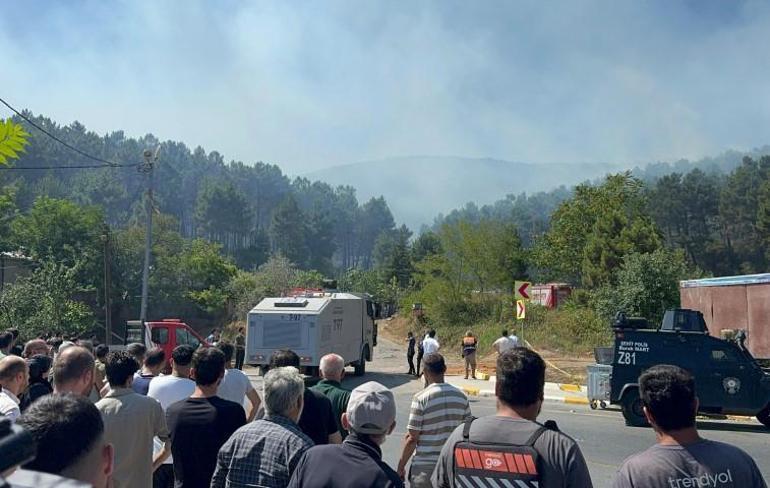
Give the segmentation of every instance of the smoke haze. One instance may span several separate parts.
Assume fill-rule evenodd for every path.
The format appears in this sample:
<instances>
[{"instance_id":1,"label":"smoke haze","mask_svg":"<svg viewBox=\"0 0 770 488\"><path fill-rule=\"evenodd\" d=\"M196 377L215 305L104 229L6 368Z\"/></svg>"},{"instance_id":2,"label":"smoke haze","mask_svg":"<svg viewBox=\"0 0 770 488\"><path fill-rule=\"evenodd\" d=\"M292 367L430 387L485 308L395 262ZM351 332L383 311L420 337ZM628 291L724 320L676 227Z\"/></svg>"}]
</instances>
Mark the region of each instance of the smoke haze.
<instances>
[{"instance_id":1,"label":"smoke haze","mask_svg":"<svg viewBox=\"0 0 770 488\"><path fill-rule=\"evenodd\" d=\"M66 123L76 120L101 133L124 129L130 136L148 133L219 151L228 159L278 163L290 174L300 174L339 164L415 154L484 157L531 162L598 162L627 165L656 160L693 159L729 148L746 149L766 143L770 116L770 52L765 41L770 23L770 3L745 1L583 1L576 2L500 1L174 2L170 1L82 2L35 1L6 4L0 16L0 93L12 103Z\"/></svg>"}]
</instances>

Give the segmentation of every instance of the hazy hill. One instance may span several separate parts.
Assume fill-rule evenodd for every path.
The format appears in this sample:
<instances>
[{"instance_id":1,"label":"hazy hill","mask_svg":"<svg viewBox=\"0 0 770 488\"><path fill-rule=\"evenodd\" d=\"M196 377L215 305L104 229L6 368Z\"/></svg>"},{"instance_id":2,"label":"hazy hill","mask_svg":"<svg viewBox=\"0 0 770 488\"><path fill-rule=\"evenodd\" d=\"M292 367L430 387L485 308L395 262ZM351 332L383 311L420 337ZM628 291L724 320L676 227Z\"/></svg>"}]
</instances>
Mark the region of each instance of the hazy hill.
<instances>
[{"instance_id":1,"label":"hazy hill","mask_svg":"<svg viewBox=\"0 0 770 488\"><path fill-rule=\"evenodd\" d=\"M446 213L471 201L481 205L491 203L509 194L528 193L547 190L563 185L568 187L581 182L594 179L621 168L608 164L597 163L539 164L512 162L501 160L452 157L400 157L331 167L304 175L312 180L321 180L333 185L350 185L356 188L359 201L365 201L373 196L384 195L394 215L396 221L405 223L416 232L422 224L431 224L438 213Z\"/></svg>"}]
</instances>

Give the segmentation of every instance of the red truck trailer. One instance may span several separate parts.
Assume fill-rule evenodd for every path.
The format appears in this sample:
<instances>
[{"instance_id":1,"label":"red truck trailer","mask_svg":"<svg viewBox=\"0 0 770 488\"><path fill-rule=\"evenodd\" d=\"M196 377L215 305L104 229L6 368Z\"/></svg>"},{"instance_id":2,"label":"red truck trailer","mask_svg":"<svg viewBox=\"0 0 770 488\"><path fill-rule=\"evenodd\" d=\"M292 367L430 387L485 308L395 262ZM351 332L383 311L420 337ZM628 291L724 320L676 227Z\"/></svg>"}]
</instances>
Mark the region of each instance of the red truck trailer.
<instances>
[{"instance_id":1,"label":"red truck trailer","mask_svg":"<svg viewBox=\"0 0 770 488\"><path fill-rule=\"evenodd\" d=\"M571 294L572 289L570 285L565 283L549 283L545 284L537 284L530 287L530 293L531 301L551 309L557 308L567 300Z\"/></svg>"},{"instance_id":2,"label":"red truck trailer","mask_svg":"<svg viewBox=\"0 0 770 488\"><path fill-rule=\"evenodd\" d=\"M770 273L690 280L680 282L680 295L682 308L700 311L703 315L711 335L720 337L722 330L745 330L747 334L746 345L754 357L763 359L770 358Z\"/></svg>"}]
</instances>

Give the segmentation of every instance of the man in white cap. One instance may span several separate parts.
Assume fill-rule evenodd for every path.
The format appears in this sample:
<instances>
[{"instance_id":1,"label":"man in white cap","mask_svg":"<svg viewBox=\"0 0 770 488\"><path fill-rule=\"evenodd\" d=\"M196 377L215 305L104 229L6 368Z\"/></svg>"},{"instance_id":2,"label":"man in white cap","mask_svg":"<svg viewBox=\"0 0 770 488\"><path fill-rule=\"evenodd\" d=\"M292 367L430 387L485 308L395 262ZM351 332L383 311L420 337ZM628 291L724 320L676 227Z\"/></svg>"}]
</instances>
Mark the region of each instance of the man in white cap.
<instances>
[{"instance_id":1,"label":"man in white cap","mask_svg":"<svg viewBox=\"0 0 770 488\"><path fill-rule=\"evenodd\" d=\"M312 447L303 456L296 468L289 484L290 488L311 488L315 487L338 488L350 488L364 486L391 487L404 487L403 482L395 471L383 461L380 447L395 428L396 405L393 393L379 382L368 382L352 390L346 413L342 413L342 425L350 433L341 445L324 445Z\"/></svg>"}]
</instances>

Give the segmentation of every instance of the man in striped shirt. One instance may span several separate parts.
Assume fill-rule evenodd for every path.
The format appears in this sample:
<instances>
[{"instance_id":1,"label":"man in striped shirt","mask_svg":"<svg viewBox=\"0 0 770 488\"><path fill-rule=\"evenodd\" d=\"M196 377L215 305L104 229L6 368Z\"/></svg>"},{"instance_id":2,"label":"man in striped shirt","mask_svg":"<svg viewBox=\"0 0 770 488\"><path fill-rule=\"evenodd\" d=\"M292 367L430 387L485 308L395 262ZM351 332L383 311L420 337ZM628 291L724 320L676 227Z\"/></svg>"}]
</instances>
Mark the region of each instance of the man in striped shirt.
<instances>
[{"instance_id":1,"label":"man in striped shirt","mask_svg":"<svg viewBox=\"0 0 770 488\"><path fill-rule=\"evenodd\" d=\"M446 369L444 358L439 353L430 353L423 358L423 370L428 386L413 397L404 446L398 468L398 472L402 479L406 479L406 463L412 458L409 473L409 480L411 488L431 487L431 476L444 444L455 428L471 415L468 399L460 389L443 382Z\"/></svg>"}]
</instances>

